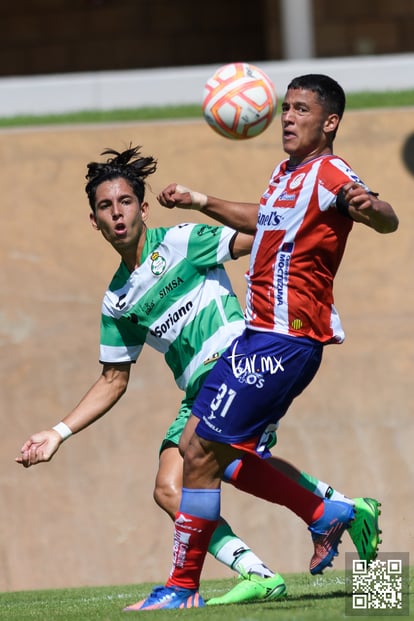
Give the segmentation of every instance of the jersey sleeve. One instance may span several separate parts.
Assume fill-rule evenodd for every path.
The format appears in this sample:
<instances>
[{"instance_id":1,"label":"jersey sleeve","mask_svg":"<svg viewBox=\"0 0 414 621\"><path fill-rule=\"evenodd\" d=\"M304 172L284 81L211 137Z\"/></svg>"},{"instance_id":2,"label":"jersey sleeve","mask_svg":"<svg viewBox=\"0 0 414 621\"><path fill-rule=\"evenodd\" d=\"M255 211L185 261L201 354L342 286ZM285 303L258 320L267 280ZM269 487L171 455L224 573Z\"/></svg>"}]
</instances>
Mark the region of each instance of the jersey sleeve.
<instances>
[{"instance_id":1,"label":"jersey sleeve","mask_svg":"<svg viewBox=\"0 0 414 621\"><path fill-rule=\"evenodd\" d=\"M211 268L233 259L231 255L231 243L237 232L232 229L227 227L206 225L203 224L194 226L188 239L187 257L192 263L200 268Z\"/></svg>"},{"instance_id":2,"label":"jersey sleeve","mask_svg":"<svg viewBox=\"0 0 414 621\"><path fill-rule=\"evenodd\" d=\"M319 183L323 185L325 191L330 193L332 197L331 206L334 207L338 207L337 201L337 197L341 189L346 183L353 182L360 184L366 191L374 194L370 189L350 167L343 159L335 156L325 159L322 164L322 170L319 179ZM339 204L339 211L340 209L340 202Z\"/></svg>"}]
</instances>

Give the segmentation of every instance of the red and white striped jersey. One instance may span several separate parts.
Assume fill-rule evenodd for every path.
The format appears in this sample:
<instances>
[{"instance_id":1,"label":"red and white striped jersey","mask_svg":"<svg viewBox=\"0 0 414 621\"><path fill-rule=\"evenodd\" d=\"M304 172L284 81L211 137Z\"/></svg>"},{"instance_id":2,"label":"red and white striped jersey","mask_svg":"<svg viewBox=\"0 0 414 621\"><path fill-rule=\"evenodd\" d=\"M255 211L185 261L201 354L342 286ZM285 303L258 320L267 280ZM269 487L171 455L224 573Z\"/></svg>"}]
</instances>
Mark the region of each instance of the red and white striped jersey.
<instances>
[{"instance_id":1,"label":"red and white striped jersey","mask_svg":"<svg viewBox=\"0 0 414 621\"><path fill-rule=\"evenodd\" d=\"M350 181L356 181L368 189L343 159L333 155L326 155L315 158L291 170L287 159L278 165L273 172L267 189L261 197L256 234L252 250L249 270L246 276L248 284L246 304L246 325L251 329L277 332L294 336L306 336L324 343L344 341L344 333L333 301L333 280L339 266L353 221L336 208L336 196L343 185Z\"/></svg>"}]
</instances>

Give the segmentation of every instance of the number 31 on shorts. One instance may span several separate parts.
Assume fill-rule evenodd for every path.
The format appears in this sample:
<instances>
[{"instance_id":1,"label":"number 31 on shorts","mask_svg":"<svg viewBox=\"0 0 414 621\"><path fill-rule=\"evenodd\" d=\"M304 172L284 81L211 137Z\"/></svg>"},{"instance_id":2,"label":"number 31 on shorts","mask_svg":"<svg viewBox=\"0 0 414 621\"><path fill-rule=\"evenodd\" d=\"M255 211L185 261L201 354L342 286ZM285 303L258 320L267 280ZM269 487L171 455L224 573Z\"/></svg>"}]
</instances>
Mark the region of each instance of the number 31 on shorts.
<instances>
[{"instance_id":1,"label":"number 31 on shorts","mask_svg":"<svg viewBox=\"0 0 414 621\"><path fill-rule=\"evenodd\" d=\"M225 384L223 382L220 387L215 398L211 401L210 406L212 412L219 413L220 416L224 418L226 415L237 393L234 389L230 388ZM222 410L219 412L220 408Z\"/></svg>"}]
</instances>

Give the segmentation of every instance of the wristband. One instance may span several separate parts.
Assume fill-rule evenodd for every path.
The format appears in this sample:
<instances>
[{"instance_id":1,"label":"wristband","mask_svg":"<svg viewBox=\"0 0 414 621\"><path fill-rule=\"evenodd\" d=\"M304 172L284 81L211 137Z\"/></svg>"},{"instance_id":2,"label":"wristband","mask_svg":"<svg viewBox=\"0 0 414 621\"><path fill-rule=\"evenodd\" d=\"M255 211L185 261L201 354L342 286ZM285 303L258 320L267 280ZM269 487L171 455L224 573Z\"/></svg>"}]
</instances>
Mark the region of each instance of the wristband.
<instances>
[{"instance_id":1,"label":"wristband","mask_svg":"<svg viewBox=\"0 0 414 621\"><path fill-rule=\"evenodd\" d=\"M64 422L59 422L58 424L52 427L52 429L56 431L60 436L62 440L64 440L71 436L73 432L72 431Z\"/></svg>"},{"instance_id":2,"label":"wristband","mask_svg":"<svg viewBox=\"0 0 414 621\"><path fill-rule=\"evenodd\" d=\"M178 185L176 187L176 191L182 193L188 192L190 194L192 205L196 210L200 210L207 205L208 200L207 195L190 189L184 186Z\"/></svg>"},{"instance_id":3,"label":"wristband","mask_svg":"<svg viewBox=\"0 0 414 621\"><path fill-rule=\"evenodd\" d=\"M339 191L336 197L336 207L338 211L338 212L347 217L352 219L352 218L349 213L349 203L345 198L345 193L342 187Z\"/></svg>"}]
</instances>

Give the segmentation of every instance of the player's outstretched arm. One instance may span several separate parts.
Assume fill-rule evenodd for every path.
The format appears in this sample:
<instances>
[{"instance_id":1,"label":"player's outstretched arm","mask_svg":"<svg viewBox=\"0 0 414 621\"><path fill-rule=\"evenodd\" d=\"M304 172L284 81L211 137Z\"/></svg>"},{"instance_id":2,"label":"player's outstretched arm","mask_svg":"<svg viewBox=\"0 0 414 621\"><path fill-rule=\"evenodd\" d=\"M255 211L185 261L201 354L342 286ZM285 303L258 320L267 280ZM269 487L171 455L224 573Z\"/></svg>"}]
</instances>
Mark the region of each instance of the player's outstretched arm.
<instances>
[{"instance_id":1,"label":"player's outstretched arm","mask_svg":"<svg viewBox=\"0 0 414 621\"><path fill-rule=\"evenodd\" d=\"M258 210L258 205L253 203L242 203L233 201L229 201L201 193L173 182L158 194L157 199L162 206L169 208L176 208L193 209L198 210L221 223L241 232L253 235L256 229Z\"/></svg>"},{"instance_id":2,"label":"player's outstretched arm","mask_svg":"<svg viewBox=\"0 0 414 621\"><path fill-rule=\"evenodd\" d=\"M380 233L384 234L393 232L397 230L399 222L398 218L392 207L388 202L381 200L374 194L367 192L362 186L357 183L350 182L343 187L344 198L347 203L350 216L356 221L366 225Z\"/></svg>"},{"instance_id":3,"label":"player's outstretched arm","mask_svg":"<svg viewBox=\"0 0 414 621\"><path fill-rule=\"evenodd\" d=\"M125 392L128 385L130 370L130 363L119 365L111 365L105 364L101 375L75 408L59 423L51 429L35 433L23 444L19 456L15 458L16 462L27 468L36 464L50 461L65 439L87 427L109 411Z\"/></svg>"}]
</instances>

